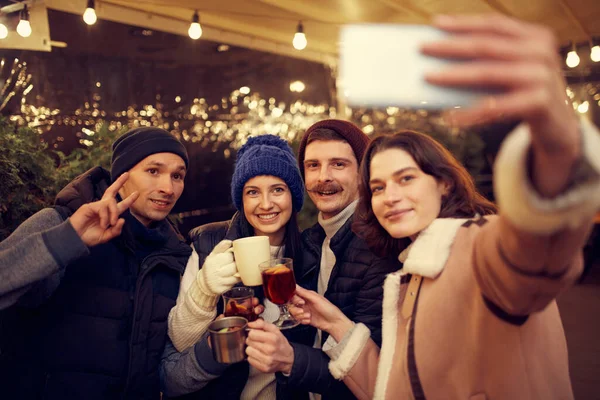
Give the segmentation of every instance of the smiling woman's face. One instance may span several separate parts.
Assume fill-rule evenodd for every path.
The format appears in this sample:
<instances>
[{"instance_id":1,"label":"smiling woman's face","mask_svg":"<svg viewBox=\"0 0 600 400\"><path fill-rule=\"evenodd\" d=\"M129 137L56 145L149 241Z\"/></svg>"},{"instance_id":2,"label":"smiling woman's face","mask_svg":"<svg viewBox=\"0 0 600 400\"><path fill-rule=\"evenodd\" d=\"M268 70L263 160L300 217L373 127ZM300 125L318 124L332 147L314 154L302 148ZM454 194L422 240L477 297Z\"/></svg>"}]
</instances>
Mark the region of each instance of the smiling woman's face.
<instances>
[{"instance_id":1,"label":"smiling woman's face","mask_svg":"<svg viewBox=\"0 0 600 400\"><path fill-rule=\"evenodd\" d=\"M442 182L438 182L434 177L423 172L410 154L403 150L396 148L391 148L377 153L372 157L370 167L370 179L369 186L372 194L371 203L373 212L381 226L395 239L410 237L413 241L417 235L437 218L440 212L442 201L442 197L447 191L447 185Z\"/></svg>"},{"instance_id":2,"label":"smiling woman's face","mask_svg":"<svg viewBox=\"0 0 600 400\"><path fill-rule=\"evenodd\" d=\"M260 235L269 236L271 245L280 245L285 235L286 224L290 219L292 214L293 208L291 192L285 182L281 179L277 177L269 175L261 175L249 179L245 184L243 190L243 208L246 218L255 231L255 235Z\"/></svg>"}]
</instances>

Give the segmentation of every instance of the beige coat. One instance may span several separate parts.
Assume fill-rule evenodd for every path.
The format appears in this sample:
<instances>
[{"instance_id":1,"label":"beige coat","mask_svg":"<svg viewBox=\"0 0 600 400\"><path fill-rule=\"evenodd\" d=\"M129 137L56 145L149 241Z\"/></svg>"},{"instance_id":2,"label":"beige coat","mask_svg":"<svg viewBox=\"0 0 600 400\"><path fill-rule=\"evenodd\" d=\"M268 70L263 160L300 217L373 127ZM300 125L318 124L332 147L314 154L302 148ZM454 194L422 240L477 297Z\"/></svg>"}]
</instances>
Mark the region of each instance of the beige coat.
<instances>
[{"instance_id":1,"label":"beige coat","mask_svg":"<svg viewBox=\"0 0 600 400\"><path fill-rule=\"evenodd\" d=\"M587 237L593 216L600 203L600 160L593 154L600 154L600 136L591 125L584 124L584 145L588 160L583 162L586 178L574 184L568 193L551 200L539 198L528 185L526 175L526 154L529 147L529 134L525 126L520 128L505 142L497 163L495 188L502 215L470 220L438 219L419 235L410 248L400 256L406 262L403 271L387 276L384 289L382 350L368 339L368 329L357 325L339 356L329 364L332 374L346 383L359 398L394 399L572 399L566 342L555 298L564 289L575 282L582 270L581 249Z\"/></svg>"}]
</instances>

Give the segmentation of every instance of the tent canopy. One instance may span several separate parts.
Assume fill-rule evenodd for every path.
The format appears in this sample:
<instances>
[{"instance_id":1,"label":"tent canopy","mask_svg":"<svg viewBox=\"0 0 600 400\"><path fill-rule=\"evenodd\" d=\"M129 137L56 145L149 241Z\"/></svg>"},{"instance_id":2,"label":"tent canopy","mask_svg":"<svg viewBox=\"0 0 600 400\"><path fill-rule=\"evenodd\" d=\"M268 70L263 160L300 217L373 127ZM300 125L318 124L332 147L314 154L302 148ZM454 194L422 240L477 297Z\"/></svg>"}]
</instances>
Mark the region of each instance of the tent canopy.
<instances>
[{"instance_id":1,"label":"tent canopy","mask_svg":"<svg viewBox=\"0 0 600 400\"><path fill-rule=\"evenodd\" d=\"M552 28L562 46L566 46L571 41L584 44L595 37L600 38L600 1L594 0L370 0L98 0L96 7L99 18L186 35L194 10L198 10L204 32L203 39L269 51L326 63L334 63L337 53L338 32L341 25L347 23L396 23L427 24L433 15L441 13L501 13L531 22L541 23ZM75 13L84 13L86 0L45 0L46 5L50 8ZM308 47L303 51L294 50L291 43L298 21L302 21L308 41Z\"/></svg>"}]
</instances>

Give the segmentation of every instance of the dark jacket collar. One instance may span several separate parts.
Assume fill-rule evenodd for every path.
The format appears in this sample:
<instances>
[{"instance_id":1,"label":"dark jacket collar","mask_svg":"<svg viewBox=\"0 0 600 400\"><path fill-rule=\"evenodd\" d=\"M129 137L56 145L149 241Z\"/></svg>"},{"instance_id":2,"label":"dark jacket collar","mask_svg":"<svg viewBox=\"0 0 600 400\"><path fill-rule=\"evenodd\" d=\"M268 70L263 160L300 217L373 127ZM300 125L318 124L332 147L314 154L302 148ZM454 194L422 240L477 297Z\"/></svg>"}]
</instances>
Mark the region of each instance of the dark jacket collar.
<instances>
[{"instance_id":1,"label":"dark jacket collar","mask_svg":"<svg viewBox=\"0 0 600 400\"><path fill-rule=\"evenodd\" d=\"M343 251L347 246L355 235L351 228L354 217L352 215L336 233L330 242L330 246L333 252L337 255L339 251ZM303 235L308 244L314 246L318 246L319 249L325 239L326 235L322 227L317 223L306 230Z\"/></svg>"},{"instance_id":2,"label":"dark jacket collar","mask_svg":"<svg viewBox=\"0 0 600 400\"><path fill-rule=\"evenodd\" d=\"M233 241L242 237L242 232L240 212L236 210L236 212L233 216L229 222L226 234L225 235L225 239Z\"/></svg>"},{"instance_id":3,"label":"dark jacket collar","mask_svg":"<svg viewBox=\"0 0 600 400\"><path fill-rule=\"evenodd\" d=\"M73 213L84 204L99 200L101 199L104 193L111 183L110 172L101 167L94 167L77 177L63 188L56 197L55 204L59 206L66 207Z\"/></svg>"}]
</instances>

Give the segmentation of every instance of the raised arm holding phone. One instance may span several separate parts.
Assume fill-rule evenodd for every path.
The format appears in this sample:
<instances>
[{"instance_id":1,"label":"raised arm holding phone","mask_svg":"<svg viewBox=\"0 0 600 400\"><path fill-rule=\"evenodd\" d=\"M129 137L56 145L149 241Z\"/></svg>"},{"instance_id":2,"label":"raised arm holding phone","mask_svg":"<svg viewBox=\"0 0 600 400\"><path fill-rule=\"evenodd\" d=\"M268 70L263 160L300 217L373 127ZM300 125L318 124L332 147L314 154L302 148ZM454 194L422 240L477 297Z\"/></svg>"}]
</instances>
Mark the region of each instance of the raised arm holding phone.
<instances>
[{"instance_id":1,"label":"raised arm holding phone","mask_svg":"<svg viewBox=\"0 0 600 400\"><path fill-rule=\"evenodd\" d=\"M566 343L555 297L575 282L582 271L582 248L589 232L592 218L600 204L600 134L591 123L579 121L567 99L554 37L548 29L499 15L483 16L441 16L434 19L435 26L451 35L421 47L422 53L435 57L469 60L450 64L425 76L429 84L467 90L495 88L491 93L465 108L451 110L446 116L451 124L462 127L505 120L521 120L521 125L505 139L494 168L495 190L500 215L493 215L495 207L476 192L472 177L444 147L424 134L406 131L372 140L361 165L361 198L354 227L375 252L397 255L404 264L403 271L389 275L384 286L383 317L383 338L381 350L369 338L369 329L351 322L339 309L318 294L298 288L291 312L298 320L328 332L340 343L328 369L361 399L453 399L518 398L573 399L569 375Z\"/></svg>"}]
</instances>

